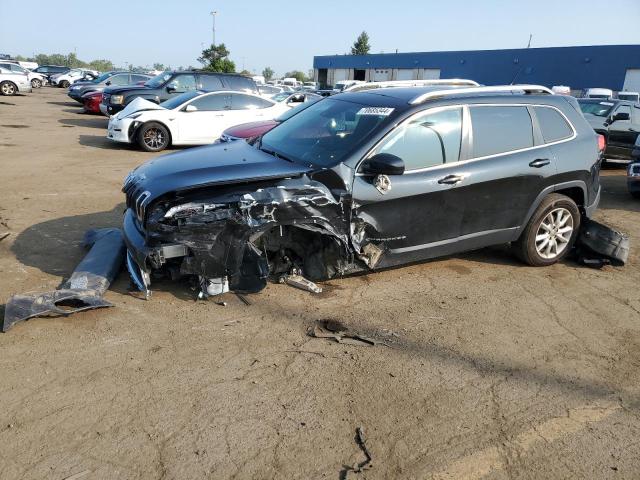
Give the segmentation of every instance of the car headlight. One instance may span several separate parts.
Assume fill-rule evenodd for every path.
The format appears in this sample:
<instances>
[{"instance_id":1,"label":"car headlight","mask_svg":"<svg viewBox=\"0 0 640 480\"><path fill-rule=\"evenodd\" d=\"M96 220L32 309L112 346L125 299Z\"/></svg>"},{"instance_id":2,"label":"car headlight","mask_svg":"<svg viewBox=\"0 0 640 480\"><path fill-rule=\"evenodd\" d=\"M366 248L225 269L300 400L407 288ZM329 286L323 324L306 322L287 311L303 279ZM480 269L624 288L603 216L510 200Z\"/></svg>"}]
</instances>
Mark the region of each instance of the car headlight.
<instances>
[{"instance_id":1,"label":"car headlight","mask_svg":"<svg viewBox=\"0 0 640 480\"><path fill-rule=\"evenodd\" d=\"M110 103L116 105L122 104L124 99L124 96L122 95L112 95L110 99Z\"/></svg>"},{"instance_id":2,"label":"car headlight","mask_svg":"<svg viewBox=\"0 0 640 480\"><path fill-rule=\"evenodd\" d=\"M633 177L640 177L640 163L633 163L629 165L628 170L628 176Z\"/></svg>"}]
</instances>

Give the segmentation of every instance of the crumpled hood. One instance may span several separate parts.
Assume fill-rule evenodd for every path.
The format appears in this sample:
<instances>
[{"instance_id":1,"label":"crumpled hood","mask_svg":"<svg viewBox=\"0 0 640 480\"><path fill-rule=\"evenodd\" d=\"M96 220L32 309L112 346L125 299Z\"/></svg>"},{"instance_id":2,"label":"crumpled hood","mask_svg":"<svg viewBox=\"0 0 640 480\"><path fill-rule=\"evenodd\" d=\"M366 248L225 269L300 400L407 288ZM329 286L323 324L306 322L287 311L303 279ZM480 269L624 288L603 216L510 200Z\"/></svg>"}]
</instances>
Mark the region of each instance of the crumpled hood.
<instances>
[{"instance_id":1,"label":"crumpled hood","mask_svg":"<svg viewBox=\"0 0 640 480\"><path fill-rule=\"evenodd\" d=\"M135 197L147 191L145 202L146 206L155 199L169 192L190 190L209 185L239 183L250 180L274 179L278 178L295 177L311 171L310 167L280 159L257 149L244 142L239 141L229 143L217 144L194 148L158 157L143 164L131 172L126 179L123 189L125 193L135 192Z\"/></svg>"},{"instance_id":2,"label":"crumpled hood","mask_svg":"<svg viewBox=\"0 0 640 480\"><path fill-rule=\"evenodd\" d=\"M129 103L122 111L117 114L116 118L121 119L129 115L138 111L155 110L166 110L165 108L155 103L137 96L136 98Z\"/></svg>"}]
</instances>

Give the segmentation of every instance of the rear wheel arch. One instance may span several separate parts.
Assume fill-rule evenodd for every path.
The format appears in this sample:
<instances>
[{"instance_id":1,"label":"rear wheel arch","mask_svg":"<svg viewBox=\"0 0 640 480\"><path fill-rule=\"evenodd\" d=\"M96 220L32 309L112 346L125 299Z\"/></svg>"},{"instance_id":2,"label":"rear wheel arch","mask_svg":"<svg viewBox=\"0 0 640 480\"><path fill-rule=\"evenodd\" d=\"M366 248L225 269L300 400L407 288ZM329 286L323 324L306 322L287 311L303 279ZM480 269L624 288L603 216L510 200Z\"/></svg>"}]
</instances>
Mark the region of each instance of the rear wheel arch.
<instances>
[{"instance_id":1,"label":"rear wheel arch","mask_svg":"<svg viewBox=\"0 0 640 480\"><path fill-rule=\"evenodd\" d=\"M514 240L520 237L531 218L545 198L554 193L564 195L570 198L577 204L581 214L585 215L585 210L587 195L587 188L585 183L580 180L576 180L559 184L549 186L540 192L530 207L525 217L518 228Z\"/></svg>"}]
</instances>

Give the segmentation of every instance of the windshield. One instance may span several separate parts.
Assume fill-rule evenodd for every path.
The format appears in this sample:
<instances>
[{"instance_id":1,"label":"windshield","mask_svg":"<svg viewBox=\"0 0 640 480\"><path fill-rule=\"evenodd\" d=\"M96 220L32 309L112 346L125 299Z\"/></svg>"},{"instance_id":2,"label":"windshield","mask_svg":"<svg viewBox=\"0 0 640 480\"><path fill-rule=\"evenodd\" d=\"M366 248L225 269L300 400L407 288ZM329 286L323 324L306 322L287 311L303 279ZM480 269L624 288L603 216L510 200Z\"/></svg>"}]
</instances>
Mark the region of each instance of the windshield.
<instances>
[{"instance_id":1,"label":"windshield","mask_svg":"<svg viewBox=\"0 0 640 480\"><path fill-rule=\"evenodd\" d=\"M106 80L115 74L110 72L109 73L105 73L101 75L94 80L93 79L93 83L100 83Z\"/></svg>"},{"instance_id":2,"label":"windshield","mask_svg":"<svg viewBox=\"0 0 640 480\"><path fill-rule=\"evenodd\" d=\"M384 122L391 118L394 108L372 108L366 105L342 100L328 98L320 102L317 102L298 112L263 136L260 149L264 150L297 162L325 167L333 166L346 159L351 152L358 147Z\"/></svg>"},{"instance_id":3,"label":"windshield","mask_svg":"<svg viewBox=\"0 0 640 480\"><path fill-rule=\"evenodd\" d=\"M636 93L618 93L618 98L621 100L638 101L640 98L640 94Z\"/></svg>"},{"instance_id":4,"label":"windshield","mask_svg":"<svg viewBox=\"0 0 640 480\"><path fill-rule=\"evenodd\" d=\"M171 78L171 72L167 71L164 72L154 77L145 83L144 85L151 88L157 88L159 87Z\"/></svg>"},{"instance_id":5,"label":"windshield","mask_svg":"<svg viewBox=\"0 0 640 480\"><path fill-rule=\"evenodd\" d=\"M319 97L317 98L311 98L306 102L300 104L288 110L276 118L275 120L280 123L285 121L304 110L315 103L324 98L325 97Z\"/></svg>"},{"instance_id":6,"label":"windshield","mask_svg":"<svg viewBox=\"0 0 640 480\"><path fill-rule=\"evenodd\" d=\"M596 116L605 117L609 114L614 105L612 102L589 102L579 101L580 108L584 114L591 114Z\"/></svg>"},{"instance_id":7,"label":"windshield","mask_svg":"<svg viewBox=\"0 0 640 480\"><path fill-rule=\"evenodd\" d=\"M160 103L160 107L161 106L167 109L173 109L178 107L184 103L202 94L203 92L195 90L196 91L190 91L173 97L165 101Z\"/></svg>"}]
</instances>

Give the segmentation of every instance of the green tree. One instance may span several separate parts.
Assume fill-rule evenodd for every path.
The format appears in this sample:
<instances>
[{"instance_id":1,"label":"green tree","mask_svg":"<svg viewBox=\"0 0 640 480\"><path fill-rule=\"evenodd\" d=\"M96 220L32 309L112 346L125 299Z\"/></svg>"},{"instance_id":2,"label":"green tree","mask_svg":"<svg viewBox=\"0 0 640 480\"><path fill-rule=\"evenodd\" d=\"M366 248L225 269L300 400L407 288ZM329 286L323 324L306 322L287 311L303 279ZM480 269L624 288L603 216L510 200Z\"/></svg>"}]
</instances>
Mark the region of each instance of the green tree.
<instances>
[{"instance_id":1,"label":"green tree","mask_svg":"<svg viewBox=\"0 0 640 480\"><path fill-rule=\"evenodd\" d=\"M249 71L245 69L240 72L240 75L246 76L250 77L254 75Z\"/></svg>"},{"instance_id":2,"label":"green tree","mask_svg":"<svg viewBox=\"0 0 640 480\"><path fill-rule=\"evenodd\" d=\"M270 67L265 67L265 68L262 72L263 77L264 75L265 81L268 81L272 79L275 73Z\"/></svg>"},{"instance_id":3,"label":"green tree","mask_svg":"<svg viewBox=\"0 0 640 480\"><path fill-rule=\"evenodd\" d=\"M154 63L153 65L153 69L156 70L164 71L167 70L167 69L164 64L160 63Z\"/></svg>"},{"instance_id":4,"label":"green tree","mask_svg":"<svg viewBox=\"0 0 640 480\"><path fill-rule=\"evenodd\" d=\"M368 34L364 30L357 38L353 45L351 49L351 55L366 55L370 52L369 38Z\"/></svg>"},{"instance_id":5,"label":"green tree","mask_svg":"<svg viewBox=\"0 0 640 480\"><path fill-rule=\"evenodd\" d=\"M306 80L306 76L305 75L302 71L295 70L293 71L288 72L285 74L285 78L294 78L298 81L300 82L304 82Z\"/></svg>"},{"instance_id":6,"label":"green tree","mask_svg":"<svg viewBox=\"0 0 640 480\"><path fill-rule=\"evenodd\" d=\"M114 64L110 60L102 59L98 59L92 61L87 64L88 68L102 72L110 71L115 69Z\"/></svg>"},{"instance_id":7,"label":"green tree","mask_svg":"<svg viewBox=\"0 0 640 480\"><path fill-rule=\"evenodd\" d=\"M204 70L215 72L230 73L235 72L235 63L229 59L230 52L224 44L214 45L202 51L201 57L197 60L203 65Z\"/></svg>"}]
</instances>

